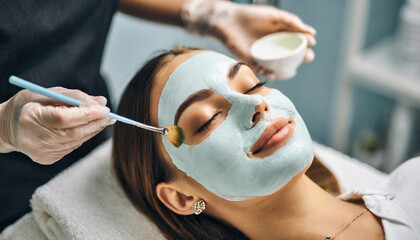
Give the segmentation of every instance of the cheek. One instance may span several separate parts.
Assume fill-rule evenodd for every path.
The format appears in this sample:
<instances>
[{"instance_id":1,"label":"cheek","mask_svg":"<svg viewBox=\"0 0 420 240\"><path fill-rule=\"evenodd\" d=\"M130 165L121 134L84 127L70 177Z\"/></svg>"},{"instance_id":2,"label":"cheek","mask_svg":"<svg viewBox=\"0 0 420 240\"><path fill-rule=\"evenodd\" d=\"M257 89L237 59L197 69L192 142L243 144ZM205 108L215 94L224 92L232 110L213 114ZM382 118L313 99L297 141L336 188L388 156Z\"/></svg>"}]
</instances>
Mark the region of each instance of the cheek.
<instances>
[{"instance_id":1,"label":"cheek","mask_svg":"<svg viewBox=\"0 0 420 240\"><path fill-rule=\"evenodd\" d=\"M232 150L237 151L237 146L241 143L241 139L238 136L235 130L235 126L231 126L230 120L226 120L217 127L217 128L212 131L211 135L207 137L204 141L196 145L192 146L198 149L205 150L206 154L213 159L215 164L221 159L225 159L229 155ZM198 150L197 154L203 154L204 152Z\"/></svg>"},{"instance_id":2,"label":"cheek","mask_svg":"<svg viewBox=\"0 0 420 240\"><path fill-rule=\"evenodd\" d=\"M214 164L226 164L231 161L237 158L237 154L243 153L243 143L245 139L243 137L238 130L238 127L232 119L226 119L218 128L214 130L212 134L208 139L208 141L203 142L203 147L211 150L211 156L214 160Z\"/></svg>"}]
</instances>

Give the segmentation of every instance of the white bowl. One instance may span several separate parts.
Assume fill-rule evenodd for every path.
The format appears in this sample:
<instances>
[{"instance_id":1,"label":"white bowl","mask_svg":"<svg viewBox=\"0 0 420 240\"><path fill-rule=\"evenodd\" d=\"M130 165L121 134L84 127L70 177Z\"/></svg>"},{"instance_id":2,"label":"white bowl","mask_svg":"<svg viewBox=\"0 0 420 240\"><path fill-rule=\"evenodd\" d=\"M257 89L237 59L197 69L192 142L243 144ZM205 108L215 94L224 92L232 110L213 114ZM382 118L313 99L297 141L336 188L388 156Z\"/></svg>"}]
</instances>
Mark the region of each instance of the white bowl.
<instances>
[{"instance_id":1,"label":"white bowl","mask_svg":"<svg viewBox=\"0 0 420 240\"><path fill-rule=\"evenodd\" d=\"M303 61L306 53L307 45L307 39L303 34L291 32L280 32L267 35L255 41L250 48L251 55L257 63L279 74L282 79L287 79L295 76L297 72L297 69Z\"/></svg>"}]
</instances>

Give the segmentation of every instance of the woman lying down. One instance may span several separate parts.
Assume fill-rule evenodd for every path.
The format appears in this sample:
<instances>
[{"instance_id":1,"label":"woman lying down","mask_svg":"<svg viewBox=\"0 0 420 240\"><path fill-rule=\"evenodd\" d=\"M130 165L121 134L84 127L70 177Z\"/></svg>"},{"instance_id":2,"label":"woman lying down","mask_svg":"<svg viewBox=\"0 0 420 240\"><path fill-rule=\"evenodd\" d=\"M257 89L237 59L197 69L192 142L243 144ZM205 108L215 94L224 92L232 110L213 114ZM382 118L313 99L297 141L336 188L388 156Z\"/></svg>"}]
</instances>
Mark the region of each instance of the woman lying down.
<instances>
[{"instance_id":1,"label":"woman lying down","mask_svg":"<svg viewBox=\"0 0 420 240\"><path fill-rule=\"evenodd\" d=\"M289 99L277 90L266 87L254 74L248 66L216 52L181 47L160 55L150 60L134 77L124 92L119 108L119 114L156 126L176 125L183 128L186 142L177 149L163 136L123 124L116 124L115 129L113 154L115 171L126 194L136 208L148 216L168 239L361 239L420 239L420 178L416 171L420 169L420 160L408 161L390 174L386 181L376 185L374 189L360 189L342 194L337 198L323 189L305 174L314 159L312 142L304 122Z\"/></svg>"}]
</instances>

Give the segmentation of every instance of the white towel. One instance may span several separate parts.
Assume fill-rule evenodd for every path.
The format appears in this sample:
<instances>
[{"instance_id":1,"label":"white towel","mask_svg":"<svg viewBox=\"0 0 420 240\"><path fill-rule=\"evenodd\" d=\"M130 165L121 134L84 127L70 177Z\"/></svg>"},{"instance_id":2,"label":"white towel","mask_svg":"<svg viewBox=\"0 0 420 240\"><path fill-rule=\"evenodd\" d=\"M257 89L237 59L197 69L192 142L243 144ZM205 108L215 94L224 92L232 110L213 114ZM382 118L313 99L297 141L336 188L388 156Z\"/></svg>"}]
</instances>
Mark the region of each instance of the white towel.
<instances>
[{"instance_id":1,"label":"white towel","mask_svg":"<svg viewBox=\"0 0 420 240\"><path fill-rule=\"evenodd\" d=\"M77 240L104 239L146 239L151 240L164 239L156 227L143 215L134 208L122 192L111 170L110 160L111 142L108 141L96 149L90 154L63 172L46 184L37 189L32 199L33 212L25 216L13 225L8 228L0 235L0 239L44 239L46 235L50 239L73 239ZM373 168L341 153L319 144L315 144L315 152L319 159L336 175L340 185L345 190L350 188L364 186L382 179L385 175Z\"/></svg>"},{"instance_id":2,"label":"white towel","mask_svg":"<svg viewBox=\"0 0 420 240\"><path fill-rule=\"evenodd\" d=\"M3 240L30 240L28 239L35 240L47 240L47 238L38 225L33 216L33 212L27 214L22 217L12 225L6 228L0 235L0 239Z\"/></svg>"},{"instance_id":3,"label":"white towel","mask_svg":"<svg viewBox=\"0 0 420 240\"><path fill-rule=\"evenodd\" d=\"M314 142L314 150L315 154L318 158L336 177L342 191L345 192L356 188L369 187L375 184L384 180L388 174L386 174L363 162L348 156L331 148L325 146L318 143Z\"/></svg>"},{"instance_id":4,"label":"white towel","mask_svg":"<svg viewBox=\"0 0 420 240\"><path fill-rule=\"evenodd\" d=\"M125 196L117 183L110 166L111 142L107 141L86 157L67 170L60 174L48 183L37 189L31 200L34 218L48 239L73 239L77 240L102 239L164 239L155 226L143 215L134 208Z\"/></svg>"}]
</instances>

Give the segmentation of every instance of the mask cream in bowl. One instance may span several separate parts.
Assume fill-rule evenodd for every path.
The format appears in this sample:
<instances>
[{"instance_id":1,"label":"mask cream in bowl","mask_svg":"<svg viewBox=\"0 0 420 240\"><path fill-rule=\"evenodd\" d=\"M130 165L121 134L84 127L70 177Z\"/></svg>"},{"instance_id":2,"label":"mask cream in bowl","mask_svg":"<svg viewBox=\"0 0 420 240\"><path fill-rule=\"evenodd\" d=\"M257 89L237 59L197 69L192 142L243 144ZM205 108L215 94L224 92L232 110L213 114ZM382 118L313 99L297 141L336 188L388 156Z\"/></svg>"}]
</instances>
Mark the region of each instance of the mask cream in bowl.
<instances>
[{"instance_id":1,"label":"mask cream in bowl","mask_svg":"<svg viewBox=\"0 0 420 240\"><path fill-rule=\"evenodd\" d=\"M293 77L297 74L297 69L303 61L306 53L307 45L307 39L303 34L290 32L280 32L267 35L255 41L251 47L250 51L253 58L257 63L279 74L282 79L288 79Z\"/></svg>"}]
</instances>

